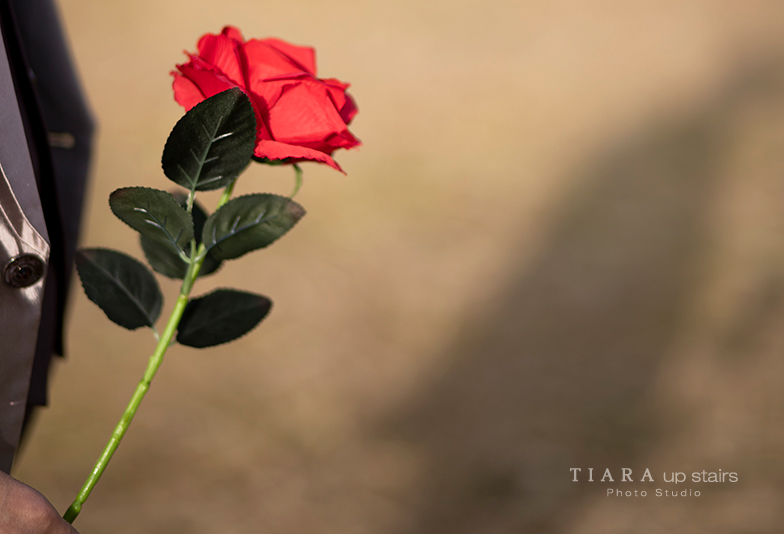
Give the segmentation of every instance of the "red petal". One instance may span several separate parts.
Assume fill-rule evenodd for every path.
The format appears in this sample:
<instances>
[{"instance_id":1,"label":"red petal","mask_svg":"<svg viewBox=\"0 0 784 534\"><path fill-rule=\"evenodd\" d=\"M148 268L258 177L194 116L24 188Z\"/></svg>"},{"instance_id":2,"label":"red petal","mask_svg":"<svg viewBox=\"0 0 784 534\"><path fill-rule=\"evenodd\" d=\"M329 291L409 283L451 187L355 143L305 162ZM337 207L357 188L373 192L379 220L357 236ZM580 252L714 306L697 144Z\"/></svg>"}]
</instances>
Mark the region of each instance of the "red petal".
<instances>
[{"instance_id":1,"label":"red petal","mask_svg":"<svg viewBox=\"0 0 784 534\"><path fill-rule=\"evenodd\" d=\"M178 73L173 72L174 77L173 86L175 101L186 109L187 111L206 98L198 87L192 81Z\"/></svg>"},{"instance_id":2,"label":"red petal","mask_svg":"<svg viewBox=\"0 0 784 534\"><path fill-rule=\"evenodd\" d=\"M292 163L300 161L313 161L327 164L340 172L344 172L331 156L317 150L303 147L290 145L275 141L260 141L257 145L254 154L257 157L264 157L273 160L292 159Z\"/></svg>"},{"instance_id":3,"label":"red petal","mask_svg":"<svg viewBox=\"0 0 784 534\"><path fill-rule=\"evenodd\" d=\"M285 54L264 41L258 40L250 40L242 46L247 59L248 70L247 77L249 86L253 86L270 78L274 78L282 76L295 75L303 73L308 74L303 65L290 58Z\"/></svg>"},{"instance_id":4,"label":"red petal","mask_svg":"<svg viewBox=\"0 0 784 534\"><path fill-rule=\"evenodd\" d=\"M358 113L358 109L354 100L347 92L346 95L346 102L344 106L340 109L340 114L343 119L347 125L353 120L354 116Z\"/></svg>"},{"instance_id":5,"label":"red petal","mask_svg":"<svg viewBox=\"0 0 784 534\"><path fill-rule=\"evenodd\" d=\"M238 47L242 44L234 39L224 34L218 35L206 34L199 41L198 46L200 59L221 72L234 83L239 86L244 86L244 79Z\"/></svg>"},{"instance_id":6,"label":"red petal","mask_svg":"<svg viewBox=\"0 0 784 534\"><path fill-rule=\"evenodd\" d=\"M265 117L268 117L269 110L275 105L286 86L296 83L297 82L285 77L284 79L267 81L263 82L259 81L251 84L249 88L250 93L254 96L254 104L264 111Z\"/></svg>"},{"instance_id":7,"label":"red petal","mask_svg":"<svg viewBox=\"0 0 784 534\"><path fill-rule=\"evenodd\" d=\"M213 71L194 68L187 65L179 67L182 77L187 78L203 95L204 99L236 86L229 80L220 74ZM181 105L185 106L187 105L177 100ZM193 94L191 89L189 95Z\"/></svg>"},{"instance_id":8,"label":"red petal","mask_svg":"<svg viewBox=\"0 0 784 534\"><path fill-rule=\"evenodd\" d=\"M328 88L332 99L341 117L346 124L349 124L358 111L357 107L352 97L344 90L351 86L334 79L319 80L324 83Z\"/></svg>"},{"instance_id":9,"label":"red petal","mask_svg":"<svg viewBox=\"0 0 784 534\"><path fill-rule=\"evenodd\" d=\"M254 94L250 93L248 95L251 101L256 117L256 133L257 143L261 140L271 140L272 138L268 126L269 119L268 114L268 109L263 99Z\"/></svg>"},{"instance_id":10,"label":"red petal","mask_svg":"<svg viewBox=\"0 0 784 534\"><path fill-rule=\"evenodd\" d=\"M240 30L233 26L228 25L223 28L221 34L226 36L239 42L240 43L244 43L244 38Z\"/></svg>"},{"instance_id":11,"label":"red petal","mask_svg":"<svg viewBox=\"0 0 784 534\"><path fill-rule=\"evenodd\" d=\"M315 49L310 47L294 45L276 38L270 38L262 40L263 42L286 56L301 69L315 76L316 72Z\"/></svg>"},{"instance_id":12,"label":"red petal","mask_svg":"<svg viewBox=\"0 0 784 534\"><path fill-rule=\"evenodd\" d=\"M323 152L331 152L337 148L348 148L359 143L348 131L345 123L336 109L325 85L311 79L307 79L300 82L286 86L278 100L269 112L269 127L274 138L285 143L307 146Z\"/></svg>"}]
</instances>

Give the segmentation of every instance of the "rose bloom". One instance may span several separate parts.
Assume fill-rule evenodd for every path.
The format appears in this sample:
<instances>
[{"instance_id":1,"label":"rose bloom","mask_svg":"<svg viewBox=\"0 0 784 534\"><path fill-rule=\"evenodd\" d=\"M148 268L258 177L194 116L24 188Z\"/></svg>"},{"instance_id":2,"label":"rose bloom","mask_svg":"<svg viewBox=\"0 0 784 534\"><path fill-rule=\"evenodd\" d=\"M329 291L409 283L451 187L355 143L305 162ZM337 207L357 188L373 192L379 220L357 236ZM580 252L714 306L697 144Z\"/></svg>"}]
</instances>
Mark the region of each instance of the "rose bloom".
<instances>
[{"instance_id":1,"label":"rose bloom","mask_svg":"<svg viewBox=\"0 0 784 534\"><path fill-rule=\"evenodd\" d=\"M321 79L316 77L315 52L313 48L293 45L274 38L245 40L237 28L226 26L219 35L206 34L198 41L198 54L189 54L190 62L178 66L172 73L175 100L187 110L209 97L233 87L240 87L251 100L256 114L257 132L254 157L272 160L283 160L287 163L314 161L328 164L338 170L342 170L330 155L338 148L352 148L360 144L347 127L357 112L357 107L346 91L349 85L334 79Z\"/></svg>"}]
</instances>

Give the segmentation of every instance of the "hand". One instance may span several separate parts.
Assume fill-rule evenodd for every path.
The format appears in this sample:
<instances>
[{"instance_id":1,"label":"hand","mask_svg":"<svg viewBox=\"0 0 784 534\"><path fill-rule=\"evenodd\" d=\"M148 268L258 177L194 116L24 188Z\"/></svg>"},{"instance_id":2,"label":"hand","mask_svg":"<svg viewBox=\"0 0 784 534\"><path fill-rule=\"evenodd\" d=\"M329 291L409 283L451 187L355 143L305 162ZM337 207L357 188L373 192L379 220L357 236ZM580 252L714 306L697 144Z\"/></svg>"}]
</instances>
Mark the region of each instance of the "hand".
<instances>
[{"instance_id":1,"label":"hand","mask_svg":"<svg viewBox=\"0 0 784 534\"><path fill-rule=\"evenodd\" d=\"M0 534L79 534L76 530L64 520L60 516L50 502L39 492L0 471Z\"/></svg>"}]
</instances>

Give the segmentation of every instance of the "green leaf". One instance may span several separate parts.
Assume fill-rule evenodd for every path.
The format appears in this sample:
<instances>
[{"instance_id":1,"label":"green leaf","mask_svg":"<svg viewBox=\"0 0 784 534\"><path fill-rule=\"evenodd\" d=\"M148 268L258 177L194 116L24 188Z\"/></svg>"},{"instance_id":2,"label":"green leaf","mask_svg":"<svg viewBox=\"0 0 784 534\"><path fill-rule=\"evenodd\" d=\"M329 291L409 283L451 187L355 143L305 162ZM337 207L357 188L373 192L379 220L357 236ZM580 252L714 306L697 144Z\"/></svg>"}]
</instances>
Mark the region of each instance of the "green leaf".
<instances>
[{"instance_id":1,"label":"green leaf","mask_svg":"<svg viewBox=\"0 0 784 534\"><path fill-rule=\"evenodd\" d=\"M254 151L256 136L256 120L254 110L248 97L238 88L232 88L203 101L187 112L177 123L168 137L162 156L163 171L168 178L189 190L212 190L226 186L249 164Z\"/></svg>"},{"instance_id":2,"label":"green leaf","mask_svg":"<svg viewBox=\"0 0 784 534\"><path fill-rule=\"evenodd\" d=\"M164 244L156 242L142 235L140 239L141 245L147 260L154 270L170 278L183 279L188 269L188 265L171 245ZM197 247L200 242L203 227L207 219L208 215L198 202L194 201L191 212L195 235L197 239ZM209 275L218 270L222 262L207 253L198 277ZM176 191L173 195L175 199L183 208L187 208L187 200L188 196Z\"/></svg>"},{"instance_id":3,"label":"green leaf","mask_svg":"<svg viewBox=\"0 0 784 534\"><path fill-rule=\"evenodd\" d=\"M205 248L219 260L238 258L248 252L268 246L292 228L304 215L305 211L300 205L288 198L271 194L251 194L231 200L208 218L204 226L202 238Z\"/></svg>"},{"instance_id":4,"label":"green leaf","mask_svg":"<svg viewBox=\"0 0 784 534\"><path fill-rule=\"evenodd\" d=\"M141 235L140 242L146 260L153 270L170 278L177 279L183 279L187 273L188 265L171 247L163 244L157 243Z\"/></svg>"},{"instance_id":5,"label":"green leaf","mask_svg":"<svg viewBox=\"0 0 784 534\"><path fill-rule=\"evenodd\" d=\"M197 348L202 348L226 343L242 336L255 327L269 312L272 304L268 297L230 289L219 289L207 295L188 302L180 322L176 339L181 344Z\"/></svg>"},{"instance_id":6,"label":"green leaf","mask_svg":"<svg viewBox=\"0 0 784 534\"><path fill-rule=\"evenodd\" d=\"M144 265L127 255L108 249L93 248L77 250L75 257L76 267L87 297L101 308L112 321L125 328L132 330L142 326L152 326L159 317L163 303L163 297L155 277Z\"/></svg>"},{"instance_id":7,"label":"green leaf","mask_svg":"<svg viewBox=\"0 0 784 534\"><path fill-rule=\"evenodd\" d=\"M172 247L175 252L187 255L188 245L194 237L194 228L191 218L170 193L156 189L141 187L130 187L116 190L110 196L109 201L111 209L116 216L144 236L155 242Z\"/></svg>"}]
</instances>

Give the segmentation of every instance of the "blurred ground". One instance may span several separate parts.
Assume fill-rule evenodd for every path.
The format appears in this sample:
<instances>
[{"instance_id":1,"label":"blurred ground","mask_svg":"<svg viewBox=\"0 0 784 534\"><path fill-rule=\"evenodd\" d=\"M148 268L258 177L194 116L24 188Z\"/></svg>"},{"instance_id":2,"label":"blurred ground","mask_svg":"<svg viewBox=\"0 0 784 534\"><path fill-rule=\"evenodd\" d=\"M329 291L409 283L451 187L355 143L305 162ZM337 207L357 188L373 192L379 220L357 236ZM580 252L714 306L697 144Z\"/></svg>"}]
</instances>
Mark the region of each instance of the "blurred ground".
<instances>
[{"instance_id":1,"label":"blurred ground","mask_svg":"<svg viewBox=\"0 0 784 534\"><path fill-rule=\"evenodd\" d=\"M272 315L252 334L231 345L202 351L172 348L127 437L76 524L82 533L469 534L544 533L774 533L784 524L784 358L784 6L779 2L692 1L418 2L251 2L62 0L61 7L82 77L101 128L82 243L142 254L134 233L111 215L106 200L110 191L129 184L168 188L158 166L164 140L182 111L171 99L169 72L202 33L237 23L247 37L273 35L318 48L320 75L349 81L361 111L351 129L365 142L360 150L336 154L349 176L305 164L306 184L298 199L310 212L293 233L269 249L228 265L196 287L234 286L267 294L276 302ZM50 409L43 411L13 474L44 492L61 511L71 502L108 437L144 367L154 339L116 327L75 288L69 326L69 358L56 369ZM570 467L651 469L657 483L630 489L658 488L662 471L736 471L739 483L687 485L702 492L701 498L607 498L607 484L571 483ZM290 169L254 167L238 185L240 192L291 190ZM162 282L171 304L177 285Z\"/></svg>"}]
</instances>

